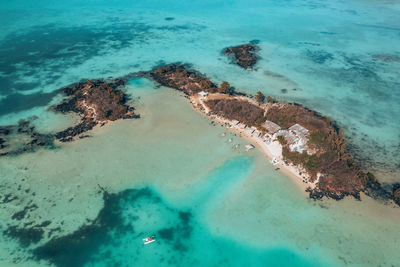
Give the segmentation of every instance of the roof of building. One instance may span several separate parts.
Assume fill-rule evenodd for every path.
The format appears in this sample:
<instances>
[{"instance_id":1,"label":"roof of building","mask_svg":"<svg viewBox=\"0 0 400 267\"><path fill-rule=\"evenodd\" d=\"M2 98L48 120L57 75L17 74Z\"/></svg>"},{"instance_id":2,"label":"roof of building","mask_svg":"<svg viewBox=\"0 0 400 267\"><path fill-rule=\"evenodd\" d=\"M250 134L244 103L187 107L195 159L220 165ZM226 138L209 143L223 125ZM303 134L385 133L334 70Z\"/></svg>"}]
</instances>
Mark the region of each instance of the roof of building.
<instances>
[{"instance_id":1,"label":"roof of building","mask_svg":"<svg viewBox=\"0 0 400 267\"><path fill-rule=\"evenodd\" d=\"M290 149L293 150L298 151L296 152L302 153L305 149L306 151L306 147L307 139L304 137L298 137L296 142L293 143L289 145Z\"/></svg>"},{"instance_id":2,"label":"roof of building","mask_svg":"<svg viewBox=\"0 0 400 267\"><path fill-rule=\"evenodd\" d=\"M280 130L281 128L280 126L273 122L268 120L266 120L263 124L262 126L270 133L272 134Z\"/></svg>"},{"instance_id":3,"label":"roof of building","mask_svg":"<svg viewBox=\"0 0 400 267\"><path fill-rule=\"evenodd\" d=\"M208 95L208 92L202 91L198 93L199 95L203 96L203 97Z\"/></svg>"},{"instance_id":4,"label":"roof of building","mask_svg":"<svg viewBox=\"0 0 400 267\"><path fill-rule=\"evenodd\" d=\"M279 136L283 136L283 137L285 140L289 145L294 143L298 141L299 137L295 136L292 132L285 130L281 130L275 135Z\"/></svg>"},{"instance_id":5,"label":"roof of building","mask_svg":"<svg viewBox=\"0 0 400 267\"><path fill-rule=\"evenodd\" d=\"M302 136L306 135L309 131L305 128L299 124L295 124L288 129L292 131L297 135L300 136Z\"/></svg>"}]
</instances>

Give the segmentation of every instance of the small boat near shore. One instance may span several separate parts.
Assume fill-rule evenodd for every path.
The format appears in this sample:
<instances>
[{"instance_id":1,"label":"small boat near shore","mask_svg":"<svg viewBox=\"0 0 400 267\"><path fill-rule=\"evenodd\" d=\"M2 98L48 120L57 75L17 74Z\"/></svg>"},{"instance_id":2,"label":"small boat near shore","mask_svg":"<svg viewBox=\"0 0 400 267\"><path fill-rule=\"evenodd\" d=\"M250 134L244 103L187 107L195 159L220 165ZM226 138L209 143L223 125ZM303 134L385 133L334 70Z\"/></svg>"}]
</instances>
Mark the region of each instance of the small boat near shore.
<instances>
[{"instance_id":1,"label":"small boat near shore","mask_svg":"<svg viewBox=\"0 0 400 267\"><path fill-rule=\"evenodd\" d=\"M255 146L251 144L249 144L245 146L246 152L255 148Z\"/></svg>"},{"instance_id":2,"label":"small boat near shore","mask_svg":"<svg viewBox=\"0 0 400 267\"><path fill-rule=\"evenodd\" d=\"M146 245L152 243L156 241L155 236L151 236L143 239L144 245Z\"/></svg>"}]
</instances>

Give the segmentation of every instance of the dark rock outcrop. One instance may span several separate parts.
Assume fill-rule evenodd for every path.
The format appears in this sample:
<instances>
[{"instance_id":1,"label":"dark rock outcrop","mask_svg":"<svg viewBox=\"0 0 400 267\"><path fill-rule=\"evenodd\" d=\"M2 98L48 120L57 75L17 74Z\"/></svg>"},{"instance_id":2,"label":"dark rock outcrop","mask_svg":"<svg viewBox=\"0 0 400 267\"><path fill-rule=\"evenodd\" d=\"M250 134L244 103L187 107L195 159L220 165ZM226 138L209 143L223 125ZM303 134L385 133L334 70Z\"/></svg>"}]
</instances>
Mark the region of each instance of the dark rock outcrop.
<instances>
[{"instance_id":1,"label":"dark rock outcrop","mask_svg":"<svg viewBox=\"0 0 400 267\"><path fill-rule=\"evenodd\" d=\"M73 141L73 137L74 137L80 134L88 131L92 129L93 129L93 127L97 125L97 123L93 121L88 122L84 121L77 125L66 129L55 134L56 139L61 140L59 141L64 142Z\"/></svg>"},{"instance_id":2,"label":"dark rock outcrop","mask_svg":"<svg viewBox=\"0 0 400 267\"><path fill-rule=\"evenodd\" d=\"M120 119L138 118L139 115L134 114L134 108L127 105L127 97L121 90L117 89L125 84L124 80L120 79L116 79L110 82L106 82L102 80L96 80L92 81L88 80L86 82L78 83L70 87L66 87L62 91L68 98L62 103L54 107L55 111L63 113L72 112L78 113L81 117L81 122L77 125L68 128L55 134L55 137L62 142L74 141L74 137L90 130L98 124L102 124L108 121L114 121Z\"/></svg>"},{"instance_id":3,"label":"dark rock outcrop","mask_svg":"<svg viewBox=\"0 0 400 267\"><path fill-rule=\"evenodd\" d=\"M188 95L192 95L201 91L212 92L216 92L217 88L216 84L211 81L210 79L182 64L173 64L159 67L148 73L148 77L149 76L161 85L166 86L182 91Z\"/></svg>"},{"instance_id":4,"label":"dark rock outcrop","mask_svg":"<svg viewBox=\"0 0 400 267\"><path fill-rule=\"evenodd\" d=\"M325 190L317 187L313 189L312 190L309 186L306 190L309 194L309 198L316 200L320 200L324 197L331 198L331 199L340 200L347 196L351 196L358 200L360 200L360 192L351 193L343 191L341 191Z\"/></svg>"},{"instance_id":5,"label":"dark rock outcrop","mask_svg":"<svg viewBox=\"0 0 400 267\"><path fill-rule=\"evenodd\" d=\"M394 184L393 191L393 199L396 204L400 206L400 184L396 184L395 186Z\"/></svg>"},{"instance_id":6,"label":"dark rock outcrop","mask_svg":"<svg viewBox=\"0 0 400 267\"><path fill-rule=\"evenodd\" d=\"M257 62L259 57L258 58L257 52L259 51L259 47L255 44L246 44L242 45L225 48L223 51L224 54L232 58L236 64L245 69L250 69L254 67L254 66Z\"/></svg>"},{"instance_id":7,"label":"dark rock outcrop","mask_svg":"<svg viewBox=\"0 0 400 267\"><path fill-rule=\"evenodd\" d=\"M73 141L75 137L92 129L99 123L103 125L109 121L114 121L120 119L125 119L140 118L140 115L134 113L134 108L126 104L127 100L127 96L118 88L126 83L121 79L117 79L107 82L102 80L88 81L79 83L61 90L67 97L65 101L51 108L54 111L62 113L73 112L81 115L81 121L76 125L61 131L54 134L47 134L39 133L34 126L32 126L29 120L20 120L17 125L3 126L0 127L0 156L11 155L17 155L22 153L35 151L37 147L55 148L54 141L56 139L62 142Z\"/></svg>"}]
</instances>

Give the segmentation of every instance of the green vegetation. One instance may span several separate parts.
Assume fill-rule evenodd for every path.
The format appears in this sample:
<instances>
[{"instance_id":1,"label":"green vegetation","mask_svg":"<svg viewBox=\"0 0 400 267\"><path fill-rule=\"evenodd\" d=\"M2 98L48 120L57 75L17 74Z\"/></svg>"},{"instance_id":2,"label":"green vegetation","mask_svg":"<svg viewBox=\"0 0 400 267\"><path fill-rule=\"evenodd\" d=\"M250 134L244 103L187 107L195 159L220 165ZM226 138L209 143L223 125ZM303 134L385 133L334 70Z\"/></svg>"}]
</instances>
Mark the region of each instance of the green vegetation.
<instances>
[{"instance_id":1,"label":"green vegetation","mask_svg":"<svg viewBox=\"0 0 400 267\"><path fill-rule=\"evenodd\" d=\"M284 147L284 145L285 147L287 143L283 136L281 136L281 135L277 137L278 142Z\"/></svg>"},{"instance_id":2,"label":"green vegetation","mask_svg":"<svg viewBox=\"0 0 400 267\"><path fill-rule=\"evenodd\" d=\"M265 121L264 114L264 109L257 106L248 101L240 100L232 98L234 99L212 99L205 102L205 103L210 109L214 113L224 117L231 120L235 119L249 126L255 126Z\"/></svg>"},{"instance_id":3,"label":"green vegetation","mask_svg":"<svg viewBox=\"0 0 400 267\"><path fill-rule=\"evenodd\" d=\"M321 169L321 164L322 164L321 160L316 154L310 155L306 152L300 153L296 151L294 152L290 151L288 147L284 145L283 144L283 148L282 153L283 157L289 160L294 164L303 166L311 175L316 175ZM277 139L281 142L279 138Z\"/></svg>"},{"instance_id":4,"label":"green vegetation","mask_svg":"<svg viewBox=\"0 0 400 267\"><path fill-rule=\"evenodd\" d=\"M275 100L277 99L270 96L267 96L266 99L268 103L276 103L279 101Z\"/></svg>"},{"instance_id":5,"label":"green vegetation","mask_svg":"<svg viewBox=\"0 0 400 267\"><path fill-rule=\"evenodd\" d=\"M305 165L305 168L312 173L317 173L321 163L320 159L314 154L310 156L307 153L308 159L308 160Z\"/></svg>"},{"instance_id":6,"label":"green vegetation","mask_svg":"<svg viewBox=\"0 0 400 267\"><path fill-rule=\"evenodd\" d=\"M232 94L233 92L233 91L230 85L227 81L223 81L218 89L218 92L224 94Z\"/></svg>"},{"instance_id":7,"label":"green vegetation","mask_svg":"<svg viewBox=\"0 0 400 267\"><path fill-rule=\"evenodd\" d=\"M255 96L255 100L260 104L262 104L264 102L265 98L264 94L260 91L258 91Z\"/></svg>"},{"instance_id":8,"label":"green vegetation","mask_svg":"<svg viewBox=\"0 0 400 267\"><path fill-rule=\"evenodd\" d=\"M319 132L314 132L312 133L311 133L309 138L309 142L313 143L317 145L321 145L323 140L322 139L322 134Z\"/></svg>"},{"instance_id":9,"label":"green vegetation","mask_svg":"<svg viewBox=\"0 0 400 267\"><path fill-rule=\"evenodd\" d=\"M370 181L375 182L376 180L376 179L375 175L369 172L367 173L367 177Z\"/></svg>"},{"instance_id":10,"label":"green vegetation","mask_svg":"<svg viewBox=\"0 0 400 267\"><path fill-rule=\"evenodd\" d=\"M282 154L284 158L285 158L289 160L295 164L305 166L306 163L308 159L309 155L306 153L291 152L287 146L283 146Z\"/></svg>"},{"instance_id":11,"label":"green vegetation","mask_svg":"<svg viewBox=\"0 0 400 267\"><path fill-rule=\"evenodd\" d=\"M206 78L202 79L201 79L199 83L201 87L201 88L205 89L209 89L212 88L212 84L213 85L209 79L204 79Z\"/></svg>"},{"instance_id":12,"label":"green vegetation","mask_svg":"<svg viewBox=\"0 0 400 267\"><path fill-rule=\"evenodd\" d=\"M265 131L265 128L260 126L265 122L266 118L264 116L260 116L255 120L255 124L252 126L255 126L257 128L263 128Z\"/></svg>"},{"instance_id":13,"label":"green vegetation","mask_svg":"<svg viewBox=\"0 0 400 267\"><path fill-rule=\"evenodd\" d=\"M334 129L330 129L329 133L326 139L327 142L333 151L337 151L336 152L340 159L342 159L346 160L351 158L350 154L346 152L347 144L344 140L343 135L343 129L340 129L338 134Z\"/></svg>"}]
</instances>

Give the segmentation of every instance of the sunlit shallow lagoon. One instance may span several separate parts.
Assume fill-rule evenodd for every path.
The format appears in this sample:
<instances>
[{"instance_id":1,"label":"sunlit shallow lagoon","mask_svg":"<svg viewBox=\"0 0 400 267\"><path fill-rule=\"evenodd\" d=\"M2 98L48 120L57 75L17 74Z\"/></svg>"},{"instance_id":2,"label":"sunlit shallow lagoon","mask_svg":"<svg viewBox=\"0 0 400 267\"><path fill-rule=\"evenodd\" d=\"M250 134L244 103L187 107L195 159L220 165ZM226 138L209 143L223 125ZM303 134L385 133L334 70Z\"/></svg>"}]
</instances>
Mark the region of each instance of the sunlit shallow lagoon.
<instances>
[{"instance_id":1,"label":"sunlit shallow lagoon","mask_svg":"<svg viewBox=\"0 0 400 267\"><path fill-rule=\"evenodd\" d=\"M35 243L30 235L20 235L20 239L2 237L0 244L0 265L9 266L114 266L312 266L399 266L399 209L370 199L314 202L292 181L274 169L258 151L233 150L228 138L244 146L247 142L218 126L212 126L209 120L193 110L185 98L170 89L157 87L147 79L132 79L126 89L142 119L117 122L97 129L87 138L49 150L0 159L1 197L11 194L18 199L1 204L1 232L15 225L26 228L50 222L44 229L43 237ZM240 91L254 93L259 90L284 100L299 102L334 118L344 128L352 146L364 165L377 173L382 181L399 182L399 90L399 6L396 2L360 1L285 1L174 2L170 1L96 1L52 3L44 1L29 4L15 1L1 4L0 45L0 121L2 125L35 116L33 123L44 132L54 131L76 122L76 117L56 115L46 109L60 99L55 90L84 78L115 77L151 68L160 63L182 62L189 63L218 82L226 79ZM261 58L255 71L245 71L232 64L220 52L223 47L249 42L259 42ZM141 239L153 233L158 241L144 247ZM12 216L26 207L31 207L22 220Z\"/></svg>"}]
</instances>

